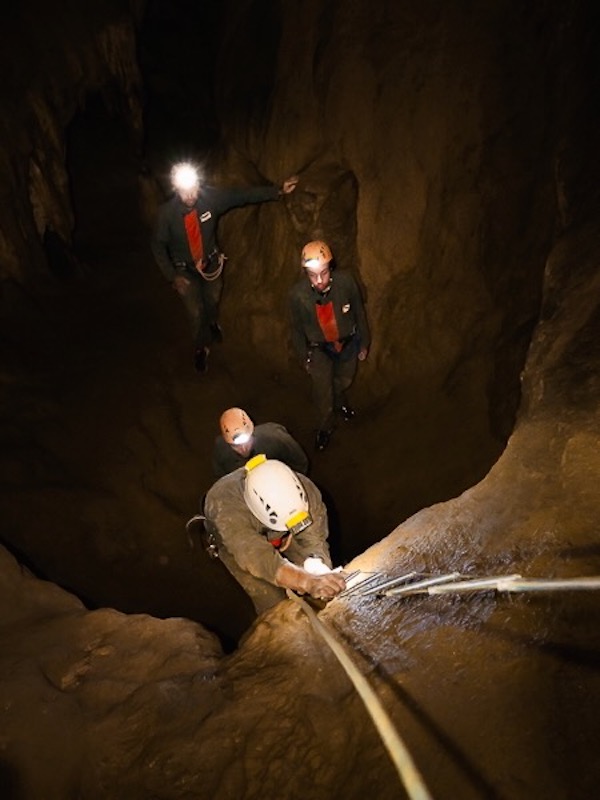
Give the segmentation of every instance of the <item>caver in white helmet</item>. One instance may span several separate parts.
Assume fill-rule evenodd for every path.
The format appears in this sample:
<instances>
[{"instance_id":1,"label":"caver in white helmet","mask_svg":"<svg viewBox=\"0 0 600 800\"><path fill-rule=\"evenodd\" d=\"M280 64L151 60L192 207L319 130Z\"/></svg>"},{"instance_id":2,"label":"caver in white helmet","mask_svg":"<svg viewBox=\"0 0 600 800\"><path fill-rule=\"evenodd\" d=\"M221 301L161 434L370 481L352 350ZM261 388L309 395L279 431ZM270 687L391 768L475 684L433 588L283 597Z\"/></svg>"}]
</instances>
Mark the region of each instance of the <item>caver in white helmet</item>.
<instances>
[{"instance_id":1,"label":"caver in white helmet","mask_svg":"<svg viewBox=\"0 0 600 800\"><path fill-rule=\"evenodd\" d=\"M268 459L263 453L251 459L245 466L246 472L244 491L244 499L251 513L270 530L296 534L313 523L309 512L307 495L297 475L286 465L278 460Z\"/></svg>"}]
</instances>

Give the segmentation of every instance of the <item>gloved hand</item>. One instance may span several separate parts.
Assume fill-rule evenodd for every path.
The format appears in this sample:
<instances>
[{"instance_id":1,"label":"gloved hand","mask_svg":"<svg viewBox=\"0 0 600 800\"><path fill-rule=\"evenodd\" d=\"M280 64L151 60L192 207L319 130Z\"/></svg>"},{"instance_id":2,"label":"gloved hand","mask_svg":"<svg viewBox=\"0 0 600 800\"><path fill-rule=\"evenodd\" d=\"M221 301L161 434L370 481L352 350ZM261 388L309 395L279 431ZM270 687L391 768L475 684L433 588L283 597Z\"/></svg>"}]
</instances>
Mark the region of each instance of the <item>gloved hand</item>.
<instances>
[{"instance_id":1,"label":"gloved hand","mask_svg":"<svg viewBox=\"0 0 600 800\"><path fill-rule=\"evenodd\" d=\"M319 557L312 556L305 559L303 566L304 570L305 570L312 575L316 576L326 574L332 571L330 569Z\"/></svg>"},{"instance_id":2,"label":"gloved hand","mask_svg":"<svg viewBox=\"0 0 600 800\"><path fill-rule=\"evenodd\" d=\"M310 576L306 582L305 591L312 596L319 599L327 600L331 600L346 588L346 581L341 573L329 571L326 574L317 576Z\"/></svg>"},{"instance_id":3,"label":"gloved hand","mask_svg":"<svg viewBox=\"0 0 600 800\"><path fill-rule=\"evenodd\" d=\"M328 571L321 575L313 575L301 567L293 564L285 559L282 559L275 576L275 585L297 592L310 595L318 599L330 600L346 588L346 584L344 572Z\"/></svg>"}]
</instances>

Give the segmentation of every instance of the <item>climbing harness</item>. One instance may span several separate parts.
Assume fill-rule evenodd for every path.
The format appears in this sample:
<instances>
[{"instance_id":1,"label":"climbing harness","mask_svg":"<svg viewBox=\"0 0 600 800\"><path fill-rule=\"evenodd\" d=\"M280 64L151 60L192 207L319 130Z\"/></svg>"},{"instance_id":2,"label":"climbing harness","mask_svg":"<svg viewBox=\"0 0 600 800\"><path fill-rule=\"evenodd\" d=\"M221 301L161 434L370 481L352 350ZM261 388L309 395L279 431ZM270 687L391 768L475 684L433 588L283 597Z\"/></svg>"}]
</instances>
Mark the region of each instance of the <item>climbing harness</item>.
<instances>
[{"instance_id":1,"label":"climbing harness","mask_svg":"<svg viewBox=\"0 0 600 800\"><path fill-rule=\"evenodd\" d=\"M208 264L213 257L217 256L217 268L208 274L205 270L199 270L199 273L205 281L210 282L216 280L221 276L227 257L224 253L219 253L215 252L210 255L207 261Z\"/></svg>"},{"instance_id":2,"label":"climbing harness","mask_svg":"<svg viewBox=\"0 0 600 800\"><path fill-rule=\"evenodd\" d=\"M219 558L218 544L215 536L213 532L207 530L205 525L206 517L201 514L197 514L188 520L185 527L187 536L188 543L191 549L195 549L195 545L191 533L191 529L195 523L201 523L200 539L204 549L211 558L215 559Z\"/></svg>"},{"instance_id":3,"label":"climbing harness","mask_svg":"<svg viewBox=\"0 0 600 800\"><path fill-rule=\"evenodd\" d=\"M211 282L217 279L221 276L227 257L226 255L215 250L206 259L202 259L198 269L195 262L181 261L176 261L173 265L175 269L183 270L194 275L200 275L206 282ZM217 263L216 269L208 273L204 270L215 258Z\"/></svg>"}]
</instances>

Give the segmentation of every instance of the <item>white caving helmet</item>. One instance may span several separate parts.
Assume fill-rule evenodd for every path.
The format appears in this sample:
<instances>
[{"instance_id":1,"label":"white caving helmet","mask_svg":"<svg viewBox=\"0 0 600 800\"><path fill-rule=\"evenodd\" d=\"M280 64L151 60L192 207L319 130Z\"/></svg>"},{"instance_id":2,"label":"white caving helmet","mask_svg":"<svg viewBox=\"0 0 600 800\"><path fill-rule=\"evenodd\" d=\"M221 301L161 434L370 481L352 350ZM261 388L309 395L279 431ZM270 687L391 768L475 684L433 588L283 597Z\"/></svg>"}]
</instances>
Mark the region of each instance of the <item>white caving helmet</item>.
<instances>
[{"instance_id":1,"label":"white caving helmet","mask_svg":"<svg viewBox=\"0 0 600 800\"><path fill-rule=\"evenodd\" d=\"M174 165L171 170L170 176L173 189L177 191L189 191L197 189L200 183L200 178L198 170L191 162L181 162Z\"/></svg>"},{"instance_id":2,"label":"white caving helmet","mask_svg":"<svg viewBox=\"0 0 600 800\"><path fill-rule=\"evenodd\" d=\"M302 267L308 269L322 269L328 265L333 259L332 252L328 244L320 240L316 240L306 243L302 251L301 258Z\"/></svg>"},{"instance_id":3,"label":"white caving helmet","mask_svg":"<svg viewBox=\"0 0 600 800\"><path fill-rule=\"evenodd\" d=\"M254 429L253 422L243 409L236 407L232 407L223 412L220 418L220 427L223 438L230 445L242 445L247 443L252 436Z\"/></svg>"},{"instance_id":4,"label":"white caving helmet","mask_svg":"<svg viewBox=\"0 0 600 800\"><path fill-rule=\"evenodd\" d=\"M271 530L296 534L313 524L309 511L307 495L297 475L285 464L277 460L267 458L263 453L249 460L245 467L246 471L244 498L249 509L258 520Z\"/></svg>"}]
</instances>

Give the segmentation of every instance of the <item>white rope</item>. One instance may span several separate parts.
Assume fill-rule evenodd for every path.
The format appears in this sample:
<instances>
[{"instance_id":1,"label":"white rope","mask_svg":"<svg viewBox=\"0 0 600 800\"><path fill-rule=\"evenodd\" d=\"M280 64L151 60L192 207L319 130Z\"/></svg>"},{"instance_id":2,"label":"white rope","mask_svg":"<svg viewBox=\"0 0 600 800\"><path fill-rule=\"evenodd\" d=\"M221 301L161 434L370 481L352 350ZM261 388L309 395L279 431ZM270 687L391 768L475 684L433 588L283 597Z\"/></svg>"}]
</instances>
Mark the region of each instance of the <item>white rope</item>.
<instances>
[{"instance_id":1,"label":"white rope","mask_svg":"<svg viewBox=\"0 0 600 800\"><path fill-rule=\"evenodd\" d=\"M218 265L217 269L210 273L206 273L203 269L198 272L205 281L210 282L217 280L221 276L227 257L224 253L218 253Z\"/></svg>"},{"instance_id":2,"label":"white rope","mask_svg":"<svg viewBox=\"0 0 600 800\"><path fill-rule=\"evenodd\" d=\"M366 679L354 664L342 646L319 619L310 606L294 593L288 590L288 597L298 603L307 615L313 627L324 639L344 669L364 703L387 750L396 767L410 800L433 800L409 752L395 729L393 724L376 694Z\"/></svg>"}]
</instances>

